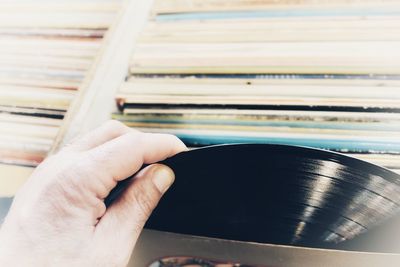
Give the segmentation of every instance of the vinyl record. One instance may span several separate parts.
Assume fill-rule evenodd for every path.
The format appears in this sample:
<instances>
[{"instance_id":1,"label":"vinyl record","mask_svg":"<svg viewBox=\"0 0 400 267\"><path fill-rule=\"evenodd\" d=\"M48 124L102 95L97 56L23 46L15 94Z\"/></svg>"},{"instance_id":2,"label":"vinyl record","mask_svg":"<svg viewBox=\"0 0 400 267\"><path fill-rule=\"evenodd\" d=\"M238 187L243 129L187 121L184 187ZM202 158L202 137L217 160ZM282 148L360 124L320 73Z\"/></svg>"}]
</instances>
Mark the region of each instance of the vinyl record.
<instances>
[{"instance_id":1,"label":"vinyl record","mask_svg":"<svg viewBox=\"0 0 400 267\"><path fill-rule=\"evenodd\" d=\"M327 248L338 248L343 241L350 240L359 234L364 233L399 213L400 195L400 175L378 166L336 153L302 147L279 145L260 145L246 144L216 146L197 149L181 153L162 162L174 170L176 177L175 183L162 199L147 223L146 228L178 233L243 241ZM120 185L111 195L108 201L115 197L124 185Z\"/></svg>"}]
</instances>

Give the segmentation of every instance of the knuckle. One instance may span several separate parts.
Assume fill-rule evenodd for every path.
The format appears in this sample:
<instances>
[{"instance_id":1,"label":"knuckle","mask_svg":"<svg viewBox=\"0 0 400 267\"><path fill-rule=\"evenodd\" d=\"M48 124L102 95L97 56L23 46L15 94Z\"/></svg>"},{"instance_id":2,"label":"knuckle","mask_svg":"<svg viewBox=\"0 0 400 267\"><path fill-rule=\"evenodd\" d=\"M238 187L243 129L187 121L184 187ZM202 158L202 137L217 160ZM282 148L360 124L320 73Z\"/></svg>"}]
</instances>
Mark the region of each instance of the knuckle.
<instances>
[{"instance_id":1,"label":"knuckle","mask_svg":"<svg viewBox=\"0 0 400 267\"><path fill-rule=\"evenodd\" d=\"M84 160L80 157L72 161L67 163L63 166L60 167L57 171L56 178L48 186L54 186L59 192L70 200L74 199L78 195L83 193L87 189L87 185L88 177L94 173L94 168Z\"/></svg>"},{"instance_id":2,"label":"knuckle","mask_svg":"<svg viewBox=\"0 0 400 267\"><path fill-rule=\"evenodd\" d=\"M82 174L79 170L75 169L70 169L59 173L59 179L55 180L53 184L54 192L59 195L62 196L69 201L75 201L83 190L84 186L80 181L82 181L79 179Z\"/></svg>"},{"instance_id":3,"label":"knuckle","mask_svg":"<svg viewBox=\"0 0 400 267\"><path fill-rule=\"evenodd\" d=\"M80 157L68 163L60 169L59 175L61 179L65 179L69 180L78 177L87 175L91 170L91 166L81 157Z\"/></svg>"},{"instance_id":4,"label":"knuckle","mask_svg":"<svg viewBox=\"0 0 400 267\"><path fill-rule=\"evenodd\" d=\"M98 149L94 150L86 151L82 159L86 164L86 165L93 166L91 165L99 166L109 161L111 155L111 151L110 151L107 149Z\"/></svg>"}]
</instances>

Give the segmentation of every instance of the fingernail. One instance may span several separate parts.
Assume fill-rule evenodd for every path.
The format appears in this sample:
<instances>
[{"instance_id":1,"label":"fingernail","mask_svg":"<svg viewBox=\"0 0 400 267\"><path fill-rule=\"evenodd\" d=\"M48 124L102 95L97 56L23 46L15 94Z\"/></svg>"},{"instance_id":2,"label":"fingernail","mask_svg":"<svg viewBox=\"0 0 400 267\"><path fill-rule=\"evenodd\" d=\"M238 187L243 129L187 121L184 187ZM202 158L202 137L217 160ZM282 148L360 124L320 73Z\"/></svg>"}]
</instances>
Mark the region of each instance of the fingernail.
<instances>
[{"instance_id":1,"label":"fingernail","mask_svg":"<svg viewBox=\"0 0 400 267\"><path fill-rule=\"evenodd\" d=\"M175 178L174 172L168 167L164 165L157 165L157 166L154 171L153 176L153 181L159 191L164 194L169 188L173 183Z\"/></svg>"}]
</instances>

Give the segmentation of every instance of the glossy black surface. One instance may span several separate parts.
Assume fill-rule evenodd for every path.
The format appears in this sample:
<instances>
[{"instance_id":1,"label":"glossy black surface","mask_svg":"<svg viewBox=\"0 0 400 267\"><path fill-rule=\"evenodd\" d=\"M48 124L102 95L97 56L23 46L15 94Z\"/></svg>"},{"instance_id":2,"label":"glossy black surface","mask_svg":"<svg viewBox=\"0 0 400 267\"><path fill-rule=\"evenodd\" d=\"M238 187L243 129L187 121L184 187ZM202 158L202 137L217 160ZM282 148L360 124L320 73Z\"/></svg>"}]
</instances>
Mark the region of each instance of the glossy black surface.
<instances>
[{"instance_id":1,"label":"glossy black surface","mask_svg":"<svg viewBox=\"0 0 400 267\"><path fill-rule=\"evenodd\" d=\"M160 202L147 224L147 228L172 232L228 239L267 243L288 244L316 247L340 248L343 244L337 244L350 239L399 213L400 195L400 176L386 169L343 155L315 149L280 145L225 145L198 149L182 153L163 162L172 168L176 175L176 182ZM350 249L362 248L355 246Z\"/></svg>"}]
</instances>

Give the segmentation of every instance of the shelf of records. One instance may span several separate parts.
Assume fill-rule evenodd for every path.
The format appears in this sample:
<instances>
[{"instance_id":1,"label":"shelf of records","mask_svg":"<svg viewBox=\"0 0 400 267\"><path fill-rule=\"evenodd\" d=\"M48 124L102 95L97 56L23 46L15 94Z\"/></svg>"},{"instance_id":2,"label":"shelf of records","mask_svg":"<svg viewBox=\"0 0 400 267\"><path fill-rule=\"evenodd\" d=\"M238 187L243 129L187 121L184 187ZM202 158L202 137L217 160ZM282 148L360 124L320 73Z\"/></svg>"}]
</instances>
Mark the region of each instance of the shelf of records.
<instances>
[{"instance_id":1,"label":"shelf of records","mask_svg":"<svg viewBox=\"0 0 400 267\"><path fill-rule=\"evenodd\" d=\"M20 0L0 2L0 170L4 195L11 196L38 163L73 136L93 128L106 119L111 117L139 130L175 134L190 147L195 147L225 143L266 143L308 146L340 152L398 171L400 170L400 62L400 2L369 0L363 2L343 0L300 1L206 0L156 0L147 18L145 10L151 3L136 1L91 0L77 1Z\"/></svg>"}]
</instances>

